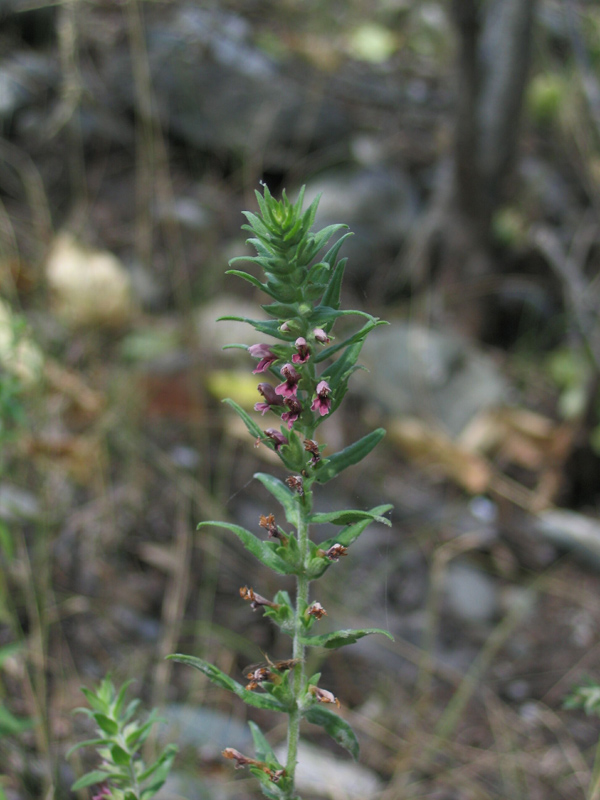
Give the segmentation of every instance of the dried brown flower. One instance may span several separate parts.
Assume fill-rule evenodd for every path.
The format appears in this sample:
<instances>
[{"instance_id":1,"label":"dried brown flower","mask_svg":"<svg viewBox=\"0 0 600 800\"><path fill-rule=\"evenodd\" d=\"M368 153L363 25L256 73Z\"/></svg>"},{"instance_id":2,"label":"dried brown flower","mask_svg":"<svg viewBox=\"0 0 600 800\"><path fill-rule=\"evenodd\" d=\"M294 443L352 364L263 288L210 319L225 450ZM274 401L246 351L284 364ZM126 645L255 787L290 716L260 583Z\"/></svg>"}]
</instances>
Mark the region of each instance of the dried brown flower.
<instances>
[{"instance_id":1,"label":"dried brown flower","mask_svg":"<svg viewBox=\"0 0 600 800\"><path fill-rule=\"evenodd\" d=\"M330 547L327 551L320 549L317 551L317 555L324 557L330 560L335 562L339 561L340 557L348 555L348 548L338 543L336 543Z\"/></svg>"},{"instance_id":2,"label":"dried brown flower","mask_svg":"<svg viewBox=\"0 0 600 800\"><path fill-rule=\"evenodd\" d=\"M308 606L305 612L305 616L308 617L312 616L319 620L324 616L328 615L324 608L319 602L315 601Z\"/></svg>"},{"instance_id":3,"label":"dried brown flower","mask_svg":"<svg viewBox=\"0 0 600 800\"><path fill-rule=\"evenodd\" d=\"M309 688L309 692L316 698L318 702L322 703L331 704L335 704L339 709L340 703L337 697L334 696L330 691L311 685Z\"/></svg>"},{"instance_id":4,"label":"dried brown flower","mask_svg":"<svg viewBox=\"0 0 600 800\"><path fill-rule=\"evenodd\" d=\"M272 602L257 593L255 593L252 587L242 586L239 591L242 598L243 599L250 602L252 610L254 611L263 606L279 609L280 605Z\"/></svg>"},{"instance_id":5,"label":"dried brown flower","mask_svg":"<svg viewBox=\"0 0 600 800\"><path fill-rule=\"evenodd\" d=\"M301 476L290 476L284 481L292 491L296 491L300 496L304 496L303 480Z\"/></svg>"}]
</instances>

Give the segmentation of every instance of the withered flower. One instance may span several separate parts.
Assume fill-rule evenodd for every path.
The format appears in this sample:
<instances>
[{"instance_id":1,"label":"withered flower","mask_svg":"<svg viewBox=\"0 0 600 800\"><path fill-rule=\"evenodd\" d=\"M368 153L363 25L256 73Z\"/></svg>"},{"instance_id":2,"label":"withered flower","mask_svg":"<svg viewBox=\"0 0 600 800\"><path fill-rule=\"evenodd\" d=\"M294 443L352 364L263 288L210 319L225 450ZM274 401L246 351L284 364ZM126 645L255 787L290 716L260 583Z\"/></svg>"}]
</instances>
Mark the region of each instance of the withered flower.
<instances>
[{"instance_id":1,"label":"withered flower","mask_svg":"<svg viewBox=\"0 0 600 800\"><path fill-rule=\"evenodd\" d=\"M306 439L304 442L304 447L305 451L311 453L311 465L314 466L321 460L321 455L318 444L315 440L310 439Z\"/></svg>"},{"instance_id":2,"label":"withered flower","mask_svg":"<svg viewBox=\"0 0 600 800\"><path fill-rule=\"evenodd\" d=\"M315 601L308 606L305 612L305 615L307 618L311 616L318 620L327 615L326 611L322 605L319 602Z\"/></svg>"},{"instance_id":3,"label":"withered flower","mask_svg":"<svg viewBox=\"0 0 600 800\"><path fill-rule=\"evenodd\" d=\"M283 401L288 410L281 415L281 420L287 423L288 430L292 431L293 424L299 417L302 411L302 407L299 401L294 397L285 397Z\"/></svg>"},{"instance_id":4,"label":"withered flower","mask_svg":"<svg viewBox=\"0 0 600 800\"><path fill-rule=\"evenodd\" d=\"M235 769L239 769L251 764L257 764L258 762L254 759L245 756L235 749L230 747L223 749L222 754L227 759L235 760Z\"/></svg>"},{"instance_id":5,"label":"withered flower","mask_svg":"<svg viewBox=\"0 0 600 800\"><path fill-rule=\"evenodd\" d=\"M309 686L309 692L316 698L318 702L322 703L331 704L335 704L339 709L340 703L337 697L334 696L332 692L318 687L313 685Z\"/></svg>"},{"instance_id":6,"label":"withered flower","mask_svg":"<svg viewBox=\"0 0 600 800\"><path fill-rule=\"evenodd\" d=\"M268 600L257 593L255 593L252 587L242 586L239 591L242 598L243 599L250 602L253 611L257 610L259 607L264 606L270 607L275 609L279 609L280 605Z\"/></svg>"},{"instance_id":7,"label":"withered flower","mask_svg":"<svg viewBox=\"0 0 600 800\"><path fill-rule=\"evenodd\" d=\"M340 557L348 555L348 548L338 543L336 543L330 547L327 551L320 549L316 552L318 556L327 558L331 561L335 562L339 561Z\"/></svg>"},{"instance_id":8,"label":"withered flower","mask_svg":"<svg viewBox=\"0 0 600 800\"><path fill-rule=\"evenodd\" d=\"M292 491L296 491L300 496L304 496L303 480L301 476L290 476L284 481Z\"/></svg>"},{"instance_id":9,"label":"withered flower","mask_svg":"<svg viewBox=\"0 0 600 800\"><path fill-rule=\"evenodd\" d=\"M235 768L240 769L246 766L252 766L259 769L267 775L271 781L277 783L286 773L284 768L273 770L269 765L264 762L245 756L235 749L229 747L222 751L222 755L228 759L235 760Z\"/></svg>"},{"instance_id":10,"label":"withered flower","mask_svg":"<svg viewBox=\"0 0 600 800\"><path fill-rule=\"evenodd\" d=\"M288 542L288 537L280 531L275 522L274 514L270 514L267 516L261 514L259 521L259 526L267 530L269 538L274 538L279 539L284 546Z\"/></svg>"}]
</instances>

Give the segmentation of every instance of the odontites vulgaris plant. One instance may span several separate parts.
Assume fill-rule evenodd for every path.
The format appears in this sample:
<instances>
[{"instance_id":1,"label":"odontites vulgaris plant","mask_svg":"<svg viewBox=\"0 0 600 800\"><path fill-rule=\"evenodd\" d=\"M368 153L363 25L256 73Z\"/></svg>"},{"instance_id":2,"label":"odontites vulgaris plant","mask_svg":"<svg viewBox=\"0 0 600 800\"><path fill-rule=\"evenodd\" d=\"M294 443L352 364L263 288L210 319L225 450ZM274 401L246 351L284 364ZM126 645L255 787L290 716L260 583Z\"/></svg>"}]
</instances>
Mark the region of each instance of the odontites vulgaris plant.
<instances>
[{"instance_id":1,"label":"odontites vulgaris plant","mask_svg":"<svg viewBox=\"0 0 600 800\"><path fill-rule=\"evenodd\" d=\"M269 661L247 670L245 687L202 658L178 654L169 657L201 670L213 683L231 691L249 705L288 715L287 761L281 765L257 724L250 723L255 749L255 758L228 747L222 754L240 768L247 767L258 779L265 796L279 800L295 800L297 796L294 783L301 719L320 726L356 759L359 745L350 725L335 711L341 704L331 691L319 686L320 674L306 676L305 655L307 647L339 648L371 633L391 634L379 629L344 630L318 635L310 632L327 611L309 595L310 585L343 557L371 522L390 524L383 515L392 508L386 504L367 511L351 509L326 513L313 512L313 490L365 458L386 433L382 428L372 432L337 453L328 453L326 443L319 441L318 427L337 411L345 395L366 336L384 322L361 311L340 309L340 292L347 258L337 259L348 233L340 237L324 255L320 255L331 238L347 225L331 225L316 233L311 232L319 199L302 211L304 189L293 205L284 192L281 201L275 200L265 185L263 193L257 192L259 214L244 211L256 256L237 258L230 262L249 261L263 269L265 282L236 268L229 271L265 292L273 301L261 307L269 317L267 321L228 316L223 319L247 322L258 332L260 341L251 346L229 345L246 350L254 360L253 373L260 376L256 408L266 419L263 428L231 398L226 400L243 421L256 443L276 452L285 470L284 480L262 472L254 476L282 507L277 514L266 508L254 533L237 525L219 521L201 522L199 526L223 527L236 535L254 557L278 574L296 576L295 600L281 590L270 600L251 587L240 587L240 596L255 611L260 608L292 641L290 658L284 661ZM336 322L347 315L363 319L361 328L337 343L332 335ZM311 528L325 522L340 527L336 536L318 545L311 539Z\"/></svg>"}]
</instances>

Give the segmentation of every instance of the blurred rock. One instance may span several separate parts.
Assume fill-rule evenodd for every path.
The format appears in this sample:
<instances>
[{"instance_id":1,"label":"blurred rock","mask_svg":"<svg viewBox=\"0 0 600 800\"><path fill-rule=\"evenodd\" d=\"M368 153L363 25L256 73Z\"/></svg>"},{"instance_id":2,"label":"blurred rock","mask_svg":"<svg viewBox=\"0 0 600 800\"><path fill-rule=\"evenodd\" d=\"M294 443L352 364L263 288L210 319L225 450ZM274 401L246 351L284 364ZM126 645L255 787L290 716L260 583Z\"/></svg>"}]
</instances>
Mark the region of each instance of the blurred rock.
<instances>
[{"instance_id":1,"label":"blurred rock","mask_svg":"<svg viewBox=\"0 0 600 800\"><path fill-rule=\"evenodd\" d=\"M197 148L216 153L260 153L264 165L270 168L287 166L299 150L337 145L349 136L349 124L341 108L321 91L311 93L311 83L306 64L300 75L296 67L287 67L253 45L251 25L240 15L214 8L202 8L192 3L176 4L167 19L147 20L147 49L154 90L160 114L172 133ZM136 104L132 81L128 55L122 51L106 62L106 78L120 103L131 108Z\"/></svg>"},{"instance_id":2,"label":"blurred rock","mask_svg":"<svg viewBox=\"0 0 600 800\"><path fill-rule=\"evenodd\" d=\"M9 483L2 483L0 486L0 519L9 522L17 520L31 519L35 519L39 517L40 511L38 500L33 494Z\"/></svg>"},{"instance_id":3,"label":"blurred rock","mask_svg":"<svg viewBox=\"0 0 600 800\"><path fill-rule=\"evenodd\" d=\"M472 566L467 560L457 559L450 563L447 569L445 579L446 606L451 613L466 623L475 624L488 624L493 622L497 615L500 607L499 589L493 577Z\"/></svg>"},{"instance_id":4,"label":"blurred rock","mask_svg":"<svg viewBox=\"0 0 600 800\"><path fill-rule=\"evenodd\" d=\"M75 326L121 327L131 319L133 309L131 283L128 273L118 258L108 251L87 250L69 234L63 233L56 237L46 262L46 273L55 312L67 324Z\"/></svg>"},{"instance_id":5,"label":"blurred rock","mask_svg":"<svg viewBox=\"0 0 600 800\"><path fill-rule=\"evenodd\" d=\"M181 747L195 747L204 759L219 758L223 748L232 747L243 752L252 749L252 739L248 725L229 715L217 710L184 704L172 703L167 705L164 711L168 725L160 732L163 739L177 741Z\"/></svg>"},{"instance_id":6,"label":"blurred rock","mask_svg":"<svg viewBox=\"0 0 600 800\"><path fill-rule=\"evenodd\" d=\"M395 416L408 415L435 422L452 437L457 436L474 416L486 408L500 405L506 395L507 384L492 360L466 340L449 330L443 332L401 322L395 322L384 328L380 328L367 339L361 355L361 361L370 373L358 372L355 378L356 385L370 401L381 406L388 413Z\"/></svg>"},{"instance_id":7,"label":"blurred rock","mask_svg":"<svg viewBox=\"0 0 600 800\"><path fill-rule=\"evenodd\" d=\"M350 278L372 277L377 265L388 263L399 250L406 234L415 221L419 210L419 203L415 187L407 174L398 168L392 167L371 165L365 168L361 167L343 168L329 171L308 182L305 205L309 204L318 194L322 193L316 220L316 228L342 222L346 223L354 235L345 242L340 255L349 259L347 273Z\"/></svg>"},{"instance_id":8,"label":"blurred rock","mask_svg":"<svg viewBox=\"0 0 600 800\"><path fill-rule=\"evenodd\" d=\"M40 103L45 103L46 97L49 91L55 88L60 76L58 62L50 56L26 50L17 52L11 56L0 61L0 122L10 122L16 112Z\"/></svg>"},{"instance_id":9,"label":"blurred rock","mask_svg":"<svg viewBox=\"0 0 600 800\"><path fill-rule=\"evenodd\" d=\"M374 797L383 787L377 775L365 767L350 761L342 760L337 754L331 753L323 748L313 746L300 742L298 749L298 765L296 771L296 788L300 793L332 800L363 800ZM285 764L287 753L283 748L275 748L275 753L279 761Z\"/></svg>"},{"instance_id":10,"label":"blurred rock","mask_svg":"<svg viewBox=\"0 0 600 800\"><path fill-rule=\"evenodd\" d=\"M555 545L575 554L582 563L600 571L600 521L573 511L562 509L550 509L536 514L534 525L534 530Z\"/></svg>"}]
</instances>

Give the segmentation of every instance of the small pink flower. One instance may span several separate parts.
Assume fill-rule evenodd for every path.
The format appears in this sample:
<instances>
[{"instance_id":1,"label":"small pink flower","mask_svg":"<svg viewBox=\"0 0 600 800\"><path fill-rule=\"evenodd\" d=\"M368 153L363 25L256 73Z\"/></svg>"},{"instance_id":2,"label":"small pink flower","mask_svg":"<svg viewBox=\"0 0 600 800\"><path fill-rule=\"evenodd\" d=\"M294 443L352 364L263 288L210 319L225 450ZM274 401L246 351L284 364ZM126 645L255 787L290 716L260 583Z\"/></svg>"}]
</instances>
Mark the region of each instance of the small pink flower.
<instances>
[{"instance_id":1,"label":"small pink flower","mask_svg":"<svg viewBox=\"0 0 600 800\"><path fill-rule=\"evenodd\" d=\"M316 341L322 344L327 344L330 342L330 338L323 329L319 328L313 329L313 335Z\"/></svg>"},{"instance_id":2,"label":"small pink flower","mask_svg":"<svg viewBox=\"0 0 600 800\"><path fill-rule=\"evenodd\" d=\"M109 787L106 783L103 783L98 786L99 792L92 797L92 800L105 800L112 797Z\"/></svg>"},{"instance_id":3,"label":"small pink flower","mask_svg":"<svg viewBox=\"0 0 600 800\"><path fill-rule=\"evenodd\" d=\"M292 362L296 364L301 364L305 363L309 360L310 356L310 351L308 345L306 341L303 337L298 337L295 342L295 346L298 352L292 356Z\"/></svg>"},{"instance_id":4,"label":"small pink flower","mask_svg":"<svg viewBox=\"0 0 600 800\"><path fill-rule=\"evenodd\" d=\"M328 383L325 381L321 381L316 388L316 396L311 406L311 411L318 411L322 417L330 413L331 405L331 398L329 397L331 390Z\"/></svg>"},{"instance_id":5,"label":"small pink flower","mask_svg":"<svg viewBox=\"0 0 600 800\"><path fill-rule=\"evenodd\" d=\"M268 411L274 406L283 406L283 398L276 394L274 387L267 383L260 383L257 388L259 392L264 398L265 402L257 402L254 407L255 410L261 412L263 416Z\"/></svg>"},{"instance_id":6,"label":"small pink flower","mask_svg":"<svg viewBox=\"0 0 600 800\"><path fill-rule=\"evenodd\" d=\"M248 352L252 357L261 359L253 371L253 374L265 372L273 362L277 360L277 356L272 352L269 345L264 343L256 344L248 347Z\"/></svg>"},{"instance_id":7,"label":"small pink flower","mask_svg":"<svg viewBox=\"0 0 600 800\"><path fill-rule=\"evenodd\" d=\"M299 401L294 397L286 397L283 401L285 405L289 410L285 412L281 415L281 419L283 422L287 422L288 430L292 430L293 423L297 420L302 411L302 407Z\"/></svg>"},{"instance_id":8,"label":"small pink flower","mask_svg":"<svg viewBox=\"0 0 600 800\"><path fill-rule=\"evenodd\" d=\"M269 441L273 442L276 452L283 445L287 445L287 440L285 436L274 428L268 428L264 432Z\"/></svg>"},{"instance_id":9,"label":"small pink flower","mask_svg":"<svg viewBox=\"0 0 600 800\"><path fill-rule=\"evenodd\" d=\"M281 367L281 373L285 380L284 382L275 387L275 392L284 397L295 397L297 394L297 384L301 377L291 364L287 363Z\"/></svg>"}]
</instances>

